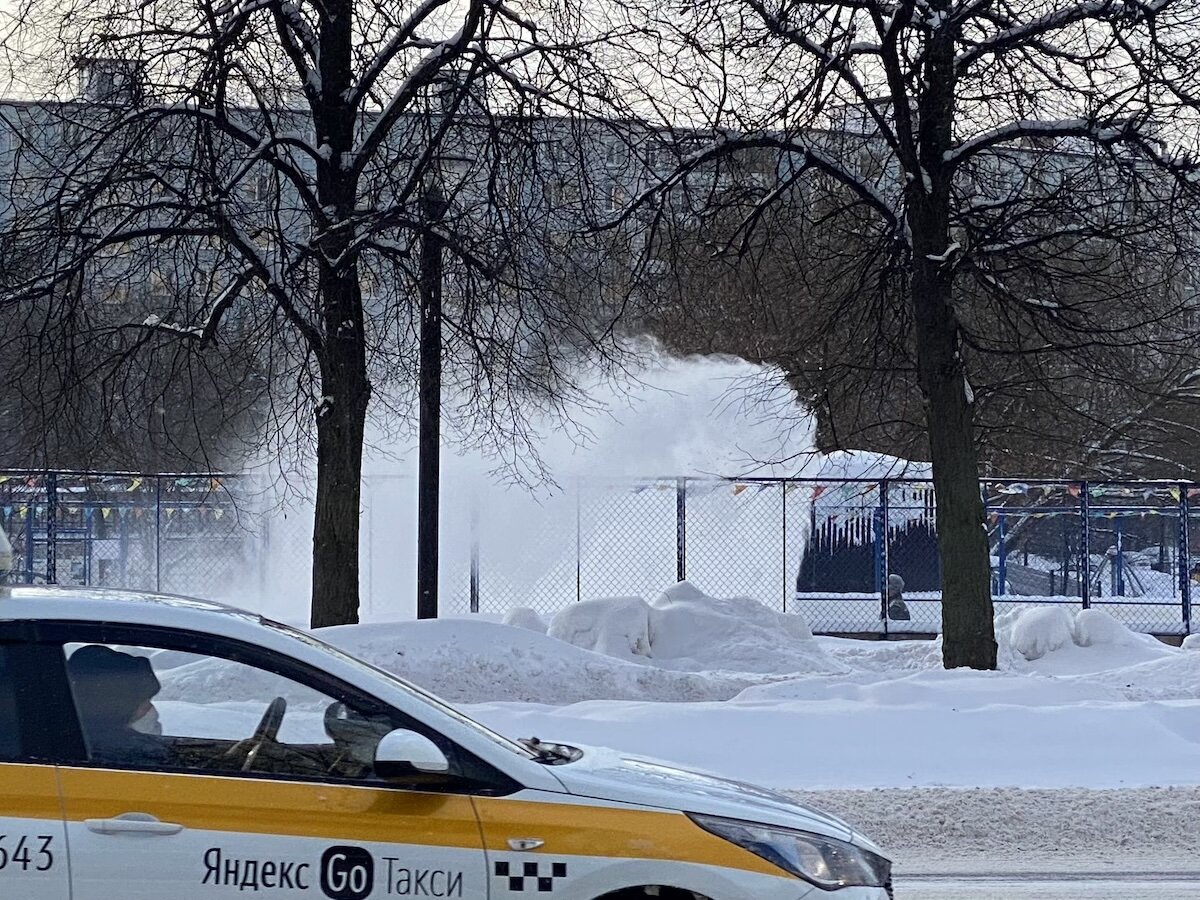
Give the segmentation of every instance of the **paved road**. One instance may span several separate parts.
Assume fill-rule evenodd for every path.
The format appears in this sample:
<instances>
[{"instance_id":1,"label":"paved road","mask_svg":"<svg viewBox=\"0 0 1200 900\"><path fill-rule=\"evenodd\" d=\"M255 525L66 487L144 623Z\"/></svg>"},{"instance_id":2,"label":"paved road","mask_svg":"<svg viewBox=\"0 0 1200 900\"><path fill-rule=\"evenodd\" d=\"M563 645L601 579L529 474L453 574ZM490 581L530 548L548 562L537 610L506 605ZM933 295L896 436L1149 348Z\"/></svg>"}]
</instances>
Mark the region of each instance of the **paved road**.
<instances>
[{"instance_id":1,"label":"paved road","mask_svg":"<svg viewBox=\"0 0 1200 900\"><path fill-rule=\"evenodd\" d=\"M1160 876L1142 875L1129 879L1086 873L1036 874L970 877L954 876L911 876L897 880L896 900L1032 900L1176 900L1200 900L1200 873L1176 873Z\"/></svg>"}]
</instances>

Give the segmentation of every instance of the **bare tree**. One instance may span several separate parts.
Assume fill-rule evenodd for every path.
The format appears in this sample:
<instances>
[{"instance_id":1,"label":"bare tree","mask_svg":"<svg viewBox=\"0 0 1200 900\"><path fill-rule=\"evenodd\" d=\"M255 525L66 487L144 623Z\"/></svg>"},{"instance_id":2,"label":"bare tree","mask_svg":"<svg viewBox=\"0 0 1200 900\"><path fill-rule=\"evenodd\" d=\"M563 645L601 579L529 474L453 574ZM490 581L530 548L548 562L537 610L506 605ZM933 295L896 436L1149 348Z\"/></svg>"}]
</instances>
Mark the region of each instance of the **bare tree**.
<instances>
[{"instance_id":1,"label":"bare tree","mask_svg":"<svg viewBox=\"0 0 1200 900\"><path fill-rule=\"evenodd\" d=\"M422 279L420 242L432 235L445 257L443 321L447 356L487 389L467 396L477 412L508 424L493 440L521 441L520 421L495 412L516 396L552 407L571 386L564 363L605 332L582 297L557 288L545 272L595 265L594 252L550 244L573 229L543 189L550 179L543 148L586 131L581 47L553 3L541 6L539 23L503 0L401 4L328 0L84 2L80 0L25 0L4 43L12 58L81 61L88 75L83 102L10 103L5 114L20 144L14 169L15 232L46 245L42 266L8 290L9 304L42 304L42 340L61 351L74 335L116 344L123 364L165 344L187 343L202 351L228 339L253 348L268 400L267 434L302 440L315 425L316 497L312 624L318 626L357 621L361 465L367 412L400 409L415 366ZM136 316L98 312L107 293L144 278L157 301ZM557 126L562 135L548 134L544 122L555 110L577 113ZM73 75L64 69L40 74L60 93Z\"/></svg>"},{"instance_id":2,"label":"bare tree","mask_svg":"<svg viewBox=\"0 0 1200 900\"><path fill-rule=\"evenodd\" d=\"M866 240L859 216L830 216L843 201L829 196L778 201L762 218L748 242L739 239L738 228L754 202L723 204L722 216L660 243L661 258L673 276L662 280L661 298L638 321L679 353L728 353L781 366L817 419L818 450L858 449L928 460L924 413L899 298L881 292L887 256ZM1110 308L1109 325L1136 300L1133 328L1073 347L1060 335L1039 353L1021 351L1030 329L1024 317L997 316L969 279L960 281L960 308L976 311L965 320L962 353L971 378L982 473L990 477L1189 479L1200 463L1195 437L1200 405L1193 374L1200 365L1182 256L1164 271L1155 269L1164 261L1154 252L1099 264L1096 258L1051 288L1068 307L1088 303ZM1072 254L1058 254L1059 265L1070 266ZM1053 222L1048 230L1060 233L1067 223Z\"/></svg>"},{"instance_id":3,"label":"bare tree","mask_svg":"<svg viewBox=\"0 0 1200 900\"><path fill-rule=\"evenodd\" d=\"M721 206L722 166L748 154L768 154L777 161L769 177L738 193L745 212L732 230L743 247L772 205L798 195L812 205L803 239L825 232L847 238L842 248L827 240L831 258L859 256L849 271L826 270L822 338L837 369L862 365L863 352L842 360L837 354L858 339L879 359L867 367L899 383L896 391L874 379L873 420L900 431L919 414L936 484L946 666L996 666L984 512L980 492L979 428L1006 424L979 420L973 356L1024 358L1016 381L1033 372L1043 384L1059 379L1064 359L1082 359L1097 346L1120 346L1158 353L1187 338L1182 318L1193 307L1183 276L1191 263L1199 179L1195 106L1200 94L1200 74L1193 63L1200 9L1192 0L1116 0L1057 4L1049 0L703 0L686 8L630 3L626 14L655 31L654 87L641 106L669 107L710 128L713 138L683 158L673 174L645 191L642 202L669 204L671 190L706 189ZM1085 412L1103 422L1107 414L1097 390ZM1074 290L1084 272L1099 292Z\"/></svg>"}]
</instances>

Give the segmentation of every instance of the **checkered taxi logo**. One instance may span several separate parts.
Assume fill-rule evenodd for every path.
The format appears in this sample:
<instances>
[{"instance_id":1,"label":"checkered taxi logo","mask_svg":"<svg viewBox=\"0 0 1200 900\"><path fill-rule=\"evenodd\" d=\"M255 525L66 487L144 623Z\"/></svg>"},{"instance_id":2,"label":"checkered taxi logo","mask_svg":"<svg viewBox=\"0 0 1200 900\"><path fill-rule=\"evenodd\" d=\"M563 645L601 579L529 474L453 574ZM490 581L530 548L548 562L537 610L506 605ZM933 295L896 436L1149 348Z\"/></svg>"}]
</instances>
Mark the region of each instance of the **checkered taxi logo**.
<instances>
[{"instance_id":1,"label":"checkered taxi logo","mask_svg":"<svg viewBox=\"0 0 1200 900\"><path fill-rule=\"evenodd\" d=\"M540 863L535 861L513 862L500 860L494 863L494 875L498 878L506 879L508 890L512 892L535 892L548 893L554 891L556 881L567 877L567 864L563 862L552 862Z\"/></svg>"}]
</instances>

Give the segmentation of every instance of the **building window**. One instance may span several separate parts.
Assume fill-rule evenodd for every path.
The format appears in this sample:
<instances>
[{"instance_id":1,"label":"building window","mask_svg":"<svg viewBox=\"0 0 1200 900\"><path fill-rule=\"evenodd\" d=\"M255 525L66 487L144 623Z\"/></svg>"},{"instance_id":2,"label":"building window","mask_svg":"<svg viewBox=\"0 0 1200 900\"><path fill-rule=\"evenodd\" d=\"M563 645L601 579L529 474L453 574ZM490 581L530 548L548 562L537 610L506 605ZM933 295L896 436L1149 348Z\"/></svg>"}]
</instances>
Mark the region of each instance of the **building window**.
<instances>
[{"instance_id":1,"label":"building window","mask_svg":"<svg viewBox=\"0 0 1200 900\"><path fill-rule=\"evenodd\" d=\"M272 196L272 178L268 172L251 172L247 178L242 183L242 189L247 199L257 203L266 203Z\"/></svg>"}]
</instances>

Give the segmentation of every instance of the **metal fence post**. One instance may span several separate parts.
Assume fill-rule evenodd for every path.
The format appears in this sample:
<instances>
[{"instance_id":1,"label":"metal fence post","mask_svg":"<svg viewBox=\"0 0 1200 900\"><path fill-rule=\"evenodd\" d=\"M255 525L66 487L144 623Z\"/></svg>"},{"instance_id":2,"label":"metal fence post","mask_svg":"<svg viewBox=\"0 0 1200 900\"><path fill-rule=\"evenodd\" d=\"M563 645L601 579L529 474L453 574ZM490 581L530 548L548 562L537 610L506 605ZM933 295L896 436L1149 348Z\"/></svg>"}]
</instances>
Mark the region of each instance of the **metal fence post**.
<instances>
[{"instance_id":1,"label":"metal fence post","mask_svg":"<svg viewBox=\"0 0 1200 900\"><path fill-rule=\"evenodd\" d=\"M161 592L162 588L162 480L159 476L155 481L155 576L156 592Z\"/></svg>"},{"instance_id":2,"label":"metal fence post","mask_svg":"<svg viewBox=\"0 0 1200 900\"><path fill-rule=\"evenodd\" d=\"M676 480L676 520L677 542L677 581L681 582L687 579L687 478L682 476Z\"/></svg>"},{"instance_id":3,"label":"metal fence post","mask_svg":"<svg viewBox=\"0 0 1200 900\"><path fill-rule=\"evenodd\" d=\"M997 551L998 555L997 578L997 596L1005 596L1007 592L1006 578L1007 572L1006 521L1006 515L1002 508L997 513L997 530L998 542Z\"/></svg>"},{"instance_id":4,"label":"metal fence post","mask_svg":"<svg viewBox=\"0 0 1200 900\"><path fill-rule=\"evenodd\" d=\"M1178 544L1177 556L1179 573L1182 620L1185 632L1191 633L1190 527L1190 503L1187 484L1180 484Z\"/></svg>"},{"instance_id":5,"label":"metal fence post","mask_svg":"<svg viewBox=\"0 0 1200 900\"><path fill-rule=\"evenodd\" d=\"M576 483L575 526L575 596L576 602L580 602L582 598L582 514L581 510L582 498L582 484L578 479Z\"/></svg>"},{"instance_id":6,"label":"metal fence post","mask_svg":"<svg viewBox=\"0 0 1200 900\"><path fill-rule=\"evenodd\" d=\"M786 613L788 608L788 592L789 578L788 555L788 530L787 503L788 483L785 479L779 484L782 491L782 558L783 580L783 612Z\"/></svg>"},{"instance_id":7,"label":"metal fence post","mask_svg":"<svg viewBox=\"0 0 1200 900\"><path fill-rule=\"evenodd\" d=\"M1113 588L1111 593L1115 596L1123 597L1125 593L1123 558L1123 525L1121 516L1117 516L1114 520L1114 531L1116 552L1112 564L1112 570Z\"/></svg>"},{"instance_id":8,"label":"metal fence post","mask_svg":"<svg viewBox=\"0 0 1200 900\"><path fill-rule=\"evenodd\" d=\"M479 501L478 494L473 491L471 500L470 519L470 540L471 544L470 555L469 590L469 611L474 614L480 613L480 549L479 526Z\"/></svg>"},{"instance_id":9,"label":"metal fence post","mask_svg":"<svg viewBox=\"0 0 1200 900\"><path fill-rule=\"evenodd\" d=\"M889 633L888 604L888 580L890 572L889 493L889 481L885 479L879 483L880 499L880 512L878 525L880 529L879 542L879 575L881 610L885 636Z\"/></svg>"},{"instance_id":10,"label":"metal fence post","mask_svg":"<svg viewBox=\"0 0 1200 900\"><path fill-rule=\"evenodd\" d=\"M1080 495L1081 511L1081 529L1080 568L1079 566L1081 607L1086 610L1091 606L1090 588L1090 577L1091 573L1090 556L1090 489L1089 482L1085 481L1081 483Z\"/></svg>"},{"instance_id":11,"label":"metal fence post","mask_svg":"<svg viewBox=\"0 0 1200 900\"><path fill-rule=\"evenodd\" d=\"M35 549L36 499L32 499L26 506L25 511L25 580L26 584L32 584L34 579Z\"/></svg>"},{"instance_id":12,"label":"metal fence post","mask_svg":"<svg viewBox=\"0 0 1200 900\"><path fill-rule=\"evenodd\" d=\"M47 508L46 525L46 584L57 584L57 576L57 473L49 472L45 478L45 484Z\"/></svg>"}]
</instances>

